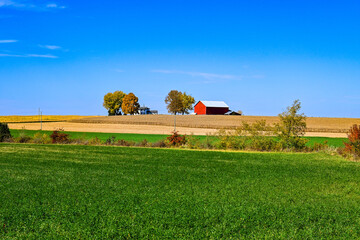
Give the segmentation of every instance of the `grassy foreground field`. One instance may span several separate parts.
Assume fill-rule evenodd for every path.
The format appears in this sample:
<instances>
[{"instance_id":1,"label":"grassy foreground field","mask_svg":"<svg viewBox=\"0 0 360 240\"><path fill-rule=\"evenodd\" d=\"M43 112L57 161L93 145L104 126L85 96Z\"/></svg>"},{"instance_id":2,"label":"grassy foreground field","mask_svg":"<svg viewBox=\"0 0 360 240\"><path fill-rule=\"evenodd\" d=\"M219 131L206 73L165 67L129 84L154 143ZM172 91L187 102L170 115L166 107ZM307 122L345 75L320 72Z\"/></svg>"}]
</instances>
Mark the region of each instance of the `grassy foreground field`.
<instances>
[{"instance_id":1,"label":"grassy foreground field","mask_svg":"<svg viewBox=\"0 0 360 240\"><path fill-rule=\"evenodd\" d=\"M64 131L64 133L69 134L70 139L76 139L78 138L88 140L94 139L96 137L103 141L114 136L115 136L117 140L123 139L124 140L129 141L140 142L144 140L145 139L149 142L156 142L165 138L170 135L150 134L138 134L116 133L108 133L86 132L70 132ZM13 137L17 137L22 133L28 136L29 136L33 137L35 134L39 132L48 134L49 136L51 135L53 131L49 131L27 130L17 130L13 129L12 128L11 133ZM200 138L204 138L204 136L199 136Z\"/></svg>"},{"instance_id":2,"label":"grassy foreground field","mask_svg":"<svg viewBox=\"0 0 360 240\"><path fill-rule=\"evenodd\" d=\"M359 163L346 161L339 157L320 154L250 153L217 152L164 149L77 146L67 145L44 145L6 144L2 143L0 149L0 238L42 239L65 238L100 238L104 239L119 238L157 238L180 239L228 238L333 239L355 239L360 237L360 178Z\"/></svg>"}]
</instances>

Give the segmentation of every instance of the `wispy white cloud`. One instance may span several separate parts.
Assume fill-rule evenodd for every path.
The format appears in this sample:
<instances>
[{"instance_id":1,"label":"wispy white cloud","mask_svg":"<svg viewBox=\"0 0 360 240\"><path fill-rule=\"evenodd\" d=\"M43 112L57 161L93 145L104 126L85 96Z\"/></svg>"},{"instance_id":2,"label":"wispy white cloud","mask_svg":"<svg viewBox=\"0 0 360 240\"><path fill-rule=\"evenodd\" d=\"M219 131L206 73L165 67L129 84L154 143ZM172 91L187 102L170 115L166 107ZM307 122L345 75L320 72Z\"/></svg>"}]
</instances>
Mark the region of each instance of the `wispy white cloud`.
<instances>
[{"instance_id":1,"label":"wispy white cloud","mask_svg":"<svg viewBox=\"0 0 360 240\"><path fill-rule=\"evenodd\" d=\"M0 54L0 57L26 57L22 55L8 54Z\"/></svg>"},{"instance_id":2,"label":"wispy white cloud","mask_svg":"<svg viewBox=\"0 0 360 240\"><path fill-rule=\"evenodd\" d=\"M57 58L59 57L49 54L44 54L46 55L38 54L26 54L22 55L16 54L0 54L0 57L13 57L30 58Z\"/></svg>"},{"instance_id":3,"label":"wispy white cloud","mask_svg":"<svg viewBox=\"0 0 360 240\"><path fill-rule=\"evenodd\" d=\"M18 8L28 10L37 10L42 11L49 9L63 9L67 7L63 6L62 6L55 3L50 3L43 5L38 5L30 3L27 3L23 1L5 0L0 0L0 7L7 7Z\"/></svg>"},{"instance_id":4,"label":"wispy white cloud","mask_svg":"<svg viewBox=\"0 0 360 240\"><path fill-rule=\"evenodd\" d=\"M227 81L236 81L240 80L257 79L262 79L266 77L263 75L248 75L240 76L238 75L224 74L207 73L203 72L195 72L185 71L173 70L156 69L150 71L155 73L172 74L179 74L186 75L194 77L199 77L203 78L203 80L196 82L192 82L195 83L199 83L206 84L217 83Z\"/></svg>"},{"instance_id":5,"label":"wispy white cloud","mask_svg":"<svg viewBox=\"0 0 360 240\"><path fill-rule=\"evenodd\" d=\"M6 7L23 8L33 8L36 6L32 4L28 4L17 2L10 0L0 0L0 7Z\"/></svg>"},{"instance_id":6,"label":"wispy white cloud","mask_svg":"<svg viewBox=\"0 0 360 240\"><path fill-rule=\"evenodd\" d=\"M18 42L18 40L0 40L0 43L11 43Z\"/></svg>"},{"instance_id":7,"label":"wispy white cloud","mask_svg":"<svg viewBox=\"0 0 360 240\"><path fill-rule=\"evenodd\" d=\"M0 0L0 7L6 6L10 6L14 3L12 1L8 0Z\"/></svg>"},{"instance_id":8,"label":"wispy white cloud","mask_svg":"<svg viewBox=\"0 0 360 240\"><path fill-rule=\"evenodd\" d=\"M55 3L50 3L45 6L48 8L61 8L59 9L67 8L65 6L61 6Z\"/></svg>"},{"instance_id":9,"label":"wispy white cloud","mask_svg":"<svg viewBox=\"0 0 360 240\"><path fill-rule=\"evenodd\" d=\"M120 73L124 72L124 70L120 69L115 69L113 70Z\"/></svg>"},{"instance_id":10,"label":"wispy white cloud","mask_svg":"<svg viewBox=\"0 0 360 240\"><path fill-rule=\"evenodd\" d=\"M28 54L25 56L30 57L45 58L57 58L59 57L49 54L44 54L46 55L38 54Z\"/></svg>"},{"instance_id":11,"label":"wispy white cloud","mask_svg":"<svg viewBox=\"0 0 360 240\"><path fill-rule=\"evenodd\" d=\"M40 47L52 50L56 50L62 48L60 46L52 45L39 45Z\"/></svg>"},{"instance_id":12,"label":"wispy white cloud","mask_svg":"<svg viewBox=\"0 0 360 240\"><path fill-rule=\"evenodd\" d=\"M167 70L158 69L150 71L152 72L168 74L180 74L187 75L195 77L202 77L208 79L238 79L243 77L239 76L238 76L226 74L219 74L200 72L191 72L185 71L171 70Z\"/></svg>"}]
</instances>

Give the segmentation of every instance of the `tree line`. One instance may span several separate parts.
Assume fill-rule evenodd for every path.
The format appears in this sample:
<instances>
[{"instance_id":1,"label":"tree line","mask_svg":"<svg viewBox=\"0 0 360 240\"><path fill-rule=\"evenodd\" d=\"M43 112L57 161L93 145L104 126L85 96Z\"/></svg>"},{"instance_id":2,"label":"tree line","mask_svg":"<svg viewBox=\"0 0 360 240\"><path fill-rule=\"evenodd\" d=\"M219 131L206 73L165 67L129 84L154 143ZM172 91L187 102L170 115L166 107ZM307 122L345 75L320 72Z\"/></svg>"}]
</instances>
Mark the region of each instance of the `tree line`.
<instances>
[{"instance_id":1,"label":"tree line","mask_svg":"<svg viewBox=\"0 0 360 240\"><path fill-rule=\"evenodd\" d=\"M109 116L122 115L126 115L128 114L133 115L139 113L140 104L138 102L138 97L136 97L134 93L125 94L124 92L120 91L116 91L112 93L110 92L105 95L103 105L107 110ZM165 102L167 106L168 112L174 114L174 115L179 114L189 114L189 111L193 110L193 106L195 102L195 98L185 92L183 92L176 90L171 90L165 98Z\"/></svg>"},{"instance_id":2,"label":"tree line","mask_svg":"<svg viewBox=\"0 0 360 240\"><path fill-rule=\"evenodd\" d=\"M116 91L112 93L108 92L104 97L104 99L103 106L108 110L108 114L109 116L122 115L122 114L126 115L128 114L132 115L139 112L138 111L140 106L138 102L138 97L136 97L134 93L125 94L124 92L120 91Z\"/></svg>"}]
</instances>

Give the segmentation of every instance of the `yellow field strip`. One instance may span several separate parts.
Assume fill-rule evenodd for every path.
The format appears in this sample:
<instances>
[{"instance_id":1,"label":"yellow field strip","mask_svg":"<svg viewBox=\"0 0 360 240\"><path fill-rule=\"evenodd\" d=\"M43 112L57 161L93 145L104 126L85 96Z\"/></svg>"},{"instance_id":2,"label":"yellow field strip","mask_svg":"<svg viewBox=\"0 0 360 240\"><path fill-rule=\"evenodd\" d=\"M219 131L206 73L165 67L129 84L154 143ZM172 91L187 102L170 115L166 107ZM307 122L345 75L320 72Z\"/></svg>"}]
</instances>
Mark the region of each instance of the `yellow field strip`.
<instances>
[{"instance_id":1,"label":"yellow field strip","mask_svg":"<svg viewBox=\"0 0 360 240\"><path fill-rule=\"evenodd\" d=\"M40 122L40 117L37 115L21 116L15 115L13 116L0 116L0 122L12 123L31 122ZM66 121L78 119L81 119L92 118L96 116L89 116L69 115L43 115L42 117L42 121L47 122L51 121L52 122Z\"/></svg>"}]
</instances>

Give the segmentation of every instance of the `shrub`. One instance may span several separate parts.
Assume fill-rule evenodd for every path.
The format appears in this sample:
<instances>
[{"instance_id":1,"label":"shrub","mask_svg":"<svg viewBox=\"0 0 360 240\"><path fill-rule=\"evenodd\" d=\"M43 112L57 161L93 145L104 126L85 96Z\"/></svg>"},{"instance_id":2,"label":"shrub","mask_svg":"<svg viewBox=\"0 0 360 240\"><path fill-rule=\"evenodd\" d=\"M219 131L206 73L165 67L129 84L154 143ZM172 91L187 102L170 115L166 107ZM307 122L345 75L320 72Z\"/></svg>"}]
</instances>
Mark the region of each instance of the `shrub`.
<instances>
[{"instance_id":1,"label":"shrub","mask_svg":"<svg viewBox=\"0 0 360 240\"><path fill-rule=\"evenodd\" d=\"M209 135L207 135L205 139L206 140L201 142L200 148L205 149L213 149L215 147L213 142Z\"/></svg>"},{"instance_id":2,"label":"shrub","mask_svg":"<svg viewBox=\"0 0 360 240\"><path fill-rule=\"evenodd\" d=\"M360 156L360 126L356 124L354 124L350 129L348 136L348 137L349 142L344 142L345 146L345 152L352 155L355 158L359 158Z\"/></svg>"},{"instance_id":3,"label":"shrub","mask_svg":"<svg viewBox=\"0 0 360 240\"><path fill-rule=\"evenodd\" d=\"M227 131L223 129L222 129L218 131L217 136L219 140L216 145L217 148L220 149L237 149L241 150L245 148L245 138L243 137L241 137L240 130L234 131ZM208 140L208 146L204 147L207 148L211 148L211 144L212 145Z\"/></svg>"},{"instance_id":4,"label":"shrub","mask_svg":"<svg viewBox=\"0 0 360 240\"><path fill-rule=\"evenodd\" d=\"M279 145L277 141L273 138L272 137L268 137L262 136L264 137L258 137L252 138L246 146L249 150L266 151L275 151L279 150Z\"/></svg>"},{"instance_id":5,"label":"shrub","mask_svg":"<svg viewBox=\"0 0 360 240\"><path fill-rule=\"evenodd\" d=\"M145 147L149 146L149 142L145 139L144 140L135 144L135 146L144 147Z\"/></svg>"},{"instance_id":6,"label":"shrub","mask_svg":"<svg viewBox=\"0 0 360 240\"><path fill-rule=\"evenodd\" d=\"M301 137L305 134L306 126L306 116L302 113L301 115L299 112L301 108L301 104L299 100L295 100L292 106L287 107L286 111L278 115L280 119L280 123L275 125L275 129L274 133L278 136L280 145L282 149L297 150L304 150L306 146L307 140Z\"/></svg>"},{"instance_id":7,"label":"shrub","mask_svg":"<svg viewBox=\"0 0 360 240\"><path fill-rule=\"evenodd\" d=\"M73 144L83 145L87 145L89 144L89 140L85 139L85 137L80 137L80 138L69 140L69 142L71 142Z\"/></svg>"},{"instance_id":8,"label":"shrub","mask_svg":"<svg viewBox=\"0 0 360 240\"><path fill-rule=\"evenodd\" d=\"M201 139L200 141L199 137L195 136L193 134L189 136L188 135L186 143L186 147L192 149L196 149L200 148L201 144Z\"/></svg>"},{"instance_id":9,"label":"shrub","mask_svg":"<svg viewBox=\"0 0 360 240\"><path fill-rule=\"evenodd\" d=\"M68 143L70 142L69 137L69 135L65 133L61 132L57 130L55 130L50 136L50 137L52 141L52 143Z\"/></svg>"},{"instance_id":10,"label":"shrub","mask_svg":"<svg viewBox=\"0 0 360 240\"><path fill-rule=\"evenodd\" d=\"M7 123L0 123L0 142L2 142L7 140L11 138L12 137Z\"/></svg>"},{"instance_id":11,"label":"shrub","mask_svg":"<svg viewBox=\"0 0 360 240\"><path fill-rule=\"evenodd\" d=\"M167 143L166 145L165 140L160 140L156 142L151 144L152 147L163 148L167 147Z\"/></svg>"},{"instance_id":12,"label":"shrub","mask_svg":"<svg viewBox=\"0 0 360 240\"><path fill-rule=\"evenodd\" d=\"M114 145L115 143L115 141L116 137L114 136L113 136L109 137L109 138L105 140L105 144L108 145Z\"/></svg>"},{"instance_id":13,"label":"shrub","mask_svg":"<svg viewBox=\"0 0 360 240\"><path fill-rule=\"evenodd\" d=\"M43 135L41 132L37 132L34 136L33 138L33 142L37 144L47 144L51 143L51 141L50 137L46 134L44 133Z\"/></svg>"},{"instance_id":14,"label":"shrub","mask_svg":"<svg viewBox=\"0 0 360 240\"><path fill-rule=\"evenodd\" d=\"M102 141L101 143L101 139L99 139L96 135L96 137L92 139L89 141L89 145L101 145Z\"/></svg>"},{"instance_id":15,"label":"shrub","mask_svg":"<svg viewBox=\"0 0 360 240\"><path fill-rule=\"evenodd\" d=\"M122 139L118 140L115 144L115 145L120 146L125 146L129 147L130 146L134 146L135 144L136 143L132 141L128 141Z\"/></svg>"},{"instance_id":16,"label":"shrub","mask_svg":"<svg viewBox=\"0 0 360 240\"><path fill-rule=\"evenodd\" d=\"M315 145L311 147L311 150L316 151L323 151L329 148L328 141L324 141L323 143L319 143L315 142L314 144Z\"/></svg>"},{"instance_id":17,"label":"shrub","mask_svg":"<svg viewBox=\"0 0 360 240\"><path fill-rule=\"evenodd\" d=\"M181 146L185 144L186 144L186 137L178 134L179 133L175 131L171 136L167 137L167 141L168 140L170 146Z\"/></svg>"},{"instance_id":18,"label":"shrub","mask_svg":"<svg viewBox=\"0 0 360 240\"><path fill-rule=\"evenodd\" d=\"M27 143L31 141L33 139L29 136L25 134L27 133L23 132L20 132L19 136L13 140L15 140L15 142L20 143Z\"/></svg>"},{"instance_id":19,"label":"shrub","mask_svg":"<svg viewBox=\"0 0 360 240\"><path fill-rule=\"evenodd\" d=\"M267 124L265 120L261 120L251 124L249 124L245 122L242 123L242 128L237 130L238 135L242 135L241 134L245 136L244 144L245 148L250 150L265 151L277 150L277 146L278 146L276 141L273 137L273 128L269 125Z\"/></svg>"}]
</instances>

